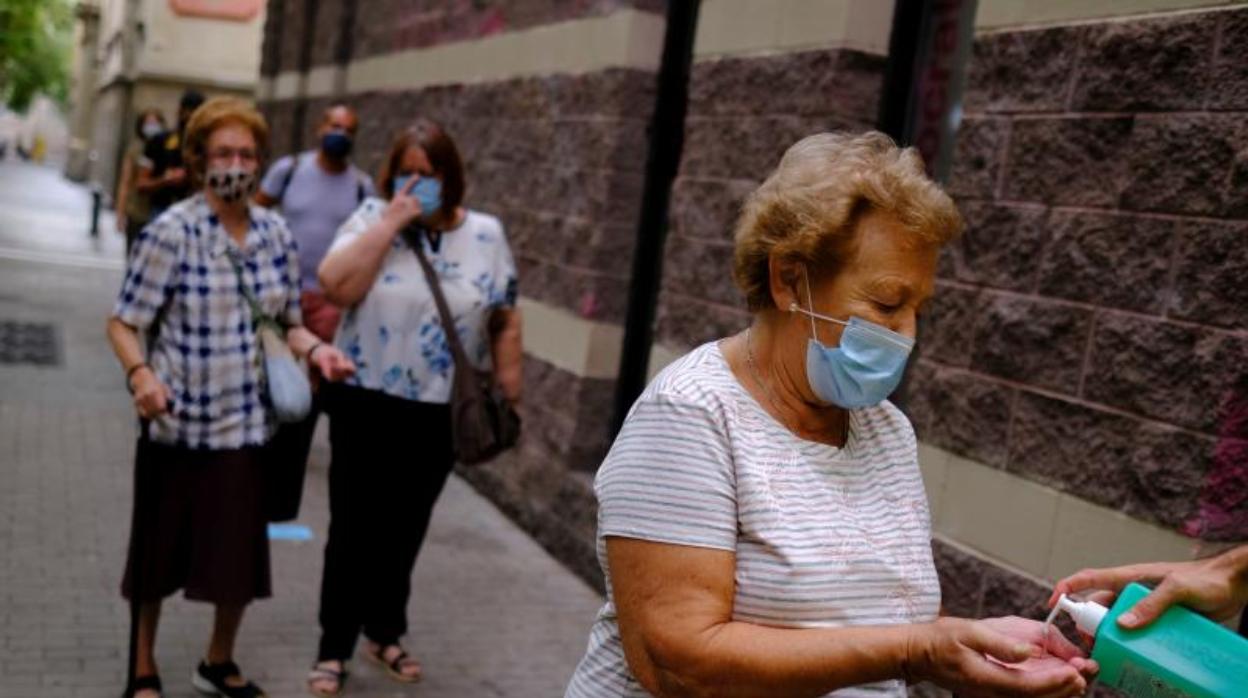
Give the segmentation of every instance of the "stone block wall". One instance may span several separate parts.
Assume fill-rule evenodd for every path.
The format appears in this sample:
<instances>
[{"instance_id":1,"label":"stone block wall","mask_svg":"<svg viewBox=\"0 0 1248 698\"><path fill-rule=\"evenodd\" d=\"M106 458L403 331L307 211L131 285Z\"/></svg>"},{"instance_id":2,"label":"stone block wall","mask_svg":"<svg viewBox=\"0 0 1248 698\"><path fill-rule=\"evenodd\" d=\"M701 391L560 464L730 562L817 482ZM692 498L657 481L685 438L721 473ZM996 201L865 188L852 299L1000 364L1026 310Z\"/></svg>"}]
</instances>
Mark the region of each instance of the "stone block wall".
<instances>
[{"instance_id":1,"label":"stone block wall","mask_svg":"<svg viewBox=\"0 0 1248 698\"><path fill-rule=\"evenodd\" d=\"M968 221L967 233L941 259L937 296L923 322L907 403L921 439L946 450L1200 540L1248 539L1248 125L1248 8L985 34L975 40L965 96L965 111L949 185ZM948 605L967 614L993 615L997 569L954 548L937 544ZM1005 583L1023 598L1039 598L1039 585L1020 577Z\"/></svg>"},{"instance_id":2,"label":"stone block wall","mask_svg":"<svg viewBox=\"0 0 1248 698\"><path fill-rule=\"evenodd\" d=\"M885 58L852 49L822 49L753 56L714 57L696 61L692 72L681 169L672 194L670 227L665 254L656 335L658 343L684 349L737 332L749 323L743 300L732 278L733 229L744 198L770 173L788 147L810 133L841 130L861 131L874 127L883 78Z\"/></svg>"}]
</instances>

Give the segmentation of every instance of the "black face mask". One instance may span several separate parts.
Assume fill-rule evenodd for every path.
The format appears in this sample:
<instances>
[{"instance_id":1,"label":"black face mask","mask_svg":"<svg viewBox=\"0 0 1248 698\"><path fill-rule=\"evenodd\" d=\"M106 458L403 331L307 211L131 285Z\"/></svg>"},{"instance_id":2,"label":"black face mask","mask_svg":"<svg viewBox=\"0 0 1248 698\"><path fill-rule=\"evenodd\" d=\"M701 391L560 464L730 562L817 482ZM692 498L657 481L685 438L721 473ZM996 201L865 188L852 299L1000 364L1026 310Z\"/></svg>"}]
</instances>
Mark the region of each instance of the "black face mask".
<instances>
[{"instance_id":1,"label":"black face mask","mask_svg":"<svg viewBox=\"0 0 1248 698\"><path fill-rule=\"evenodd\" d=\"M321 143L321 150L328 157L332 159L344 159L350 154L353 144L352 137L343 132L337 131L330 131L322 136Z\"/></svg>"}]
</instances>

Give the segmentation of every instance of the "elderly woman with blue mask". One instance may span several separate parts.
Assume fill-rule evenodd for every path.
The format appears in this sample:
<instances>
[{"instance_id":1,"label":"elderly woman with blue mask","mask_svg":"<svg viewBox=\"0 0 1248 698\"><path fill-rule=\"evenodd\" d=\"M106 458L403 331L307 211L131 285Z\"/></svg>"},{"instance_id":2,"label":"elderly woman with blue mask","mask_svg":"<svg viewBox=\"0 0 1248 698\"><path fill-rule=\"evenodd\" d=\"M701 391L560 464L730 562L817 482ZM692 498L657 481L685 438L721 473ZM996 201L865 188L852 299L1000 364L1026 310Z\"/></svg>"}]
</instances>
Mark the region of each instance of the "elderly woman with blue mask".
<instances>
[{"instance_id":1,"label":"elderly woman with blue mask","mask_svg":"<svg viewBox=\"0 0 1248 698\"><path fill-rule=\"evenodd\" d=\"M368 198L343 225L319 269L319 281L328 300L345 310L334 343L357 363L356 375L327 392L332 458L329 477L331 523L325 553L320 612L322 633L317 662L308 678L308 687L316 695L338 695L344 687L346 663L361 632L365 635L367 656L381 664L395 681L409 683L421 679L421 665L398 644L407 629L406 613L411 575L434 505L454 462L449 399L456 370L490 370L503 396L515 404L520 399L521 359L520 320L516 303L516 269L501 223L493 216L464 207L465 179L458 148L442 126L421 118L395 138L376 181L385 198ZM470 366L456 366L430 282L417 255L424 256L442 292Z\"/></svg>"},{"instance_id":2,"label":"elderly woman with blue mask","mask_svg":"<svg viewBox=\"0 0 1248 698\"><path fill-rule=\"evenodd\" d=\"M745 332L701 346L661 371L637 401L597 475L599 556L609 596L590 633L589 646L566 691L569 697L676 696L906 696L906 682L930 681L965 695L1071 696L1081 693L1096 665L1058 633L1046 637L1042 624L1016 617L974 621L939 617L940 589L930 546L930 521L911 423L887 398L899 383L912 348L919 313L932 294L939 248L958 234L963 223L950 198L927 178L916 151L899 149L883 134L816 134L797 143L745 203L736 231L735 277L755 317Z\"/></svg>"}]
</instances>

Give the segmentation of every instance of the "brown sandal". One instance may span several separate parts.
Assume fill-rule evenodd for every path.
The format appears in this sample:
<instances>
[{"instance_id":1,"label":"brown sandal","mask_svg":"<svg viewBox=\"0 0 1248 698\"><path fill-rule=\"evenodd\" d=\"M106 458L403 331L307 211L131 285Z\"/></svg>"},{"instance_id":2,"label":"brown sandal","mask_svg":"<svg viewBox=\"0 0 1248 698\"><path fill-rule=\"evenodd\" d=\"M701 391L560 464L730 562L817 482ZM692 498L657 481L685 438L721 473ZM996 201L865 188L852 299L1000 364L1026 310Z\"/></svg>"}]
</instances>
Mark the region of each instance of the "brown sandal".
<instances>
[{"instance_id":1,"label":"brown sandal","mask_svg":"<svg viewBox=\"0 0 1248 698\"><path fill-rule=\"evenodd\" d=\"M383 646L377 645L376 651L370 648L365 652L369 658L385 669L391 679L401 683L416 683L422 679L421 665L397 644ZM393 660L387 661L385 658L386 650L392 647L396 647L400 650ZM415 666L418 671L414 674L405 674L402 670L404 666ZM408 660L405 664L404 660Z\"/></svg>"}]
</instances>

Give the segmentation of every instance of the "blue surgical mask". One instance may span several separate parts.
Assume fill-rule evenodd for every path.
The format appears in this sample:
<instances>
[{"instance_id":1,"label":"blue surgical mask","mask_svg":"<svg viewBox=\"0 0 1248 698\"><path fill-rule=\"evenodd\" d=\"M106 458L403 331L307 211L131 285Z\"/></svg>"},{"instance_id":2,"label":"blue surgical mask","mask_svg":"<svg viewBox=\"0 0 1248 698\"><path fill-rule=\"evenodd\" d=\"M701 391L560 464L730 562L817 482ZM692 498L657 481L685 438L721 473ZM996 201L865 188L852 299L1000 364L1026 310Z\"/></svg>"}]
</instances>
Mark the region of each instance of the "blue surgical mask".
<instances>
[{"instance_id":1,"label":"blue surgical mask","mask_svg":"<svg viewBox=\"0 0 1248 698\"><path fill-rule=\"evenodd\" d=\"M808 382L815 395L823 401L849 409L876 405L884 401L897 387L901 381L914 340L877 324L852 316L846 321L821 315L802 308L795 303L790 306L790 311L805 314L811 318L812 338L808 341L806 367ZM838 347L830 348L818 341L814 322L816 318L845 326ZM808 304L813 308L808 279L807 281Z\"/></svg>"},{"instance_id":2,"label":"blue surgical mask","mask_svg":"<svg viewBox=\"0 0 1248 698\"><path fill-rule=\"evenodd\" d=\"M410 195L417 198L421 207L421 216L426 219L436 214L441 207L441 181L434 177L419 176L417 182L411 189ZM394 181L394 190L395 194L401 193L411 177L410 175L398 175Z\"/></svg>"}]
</instances>

